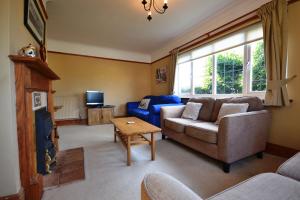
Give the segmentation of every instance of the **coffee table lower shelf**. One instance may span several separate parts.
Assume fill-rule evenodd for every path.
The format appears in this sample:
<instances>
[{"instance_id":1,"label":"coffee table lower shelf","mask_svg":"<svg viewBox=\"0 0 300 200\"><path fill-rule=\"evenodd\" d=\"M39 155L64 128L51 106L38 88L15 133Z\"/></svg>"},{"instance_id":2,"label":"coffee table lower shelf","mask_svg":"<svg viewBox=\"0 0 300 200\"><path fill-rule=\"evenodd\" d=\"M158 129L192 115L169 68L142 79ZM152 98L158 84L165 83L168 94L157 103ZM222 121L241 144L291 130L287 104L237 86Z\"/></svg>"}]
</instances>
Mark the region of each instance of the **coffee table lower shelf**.
<instances>
[{"instance_id":1,"label":"coffee table lower shelf","mask_svg":"<svg viewBox=\"0 0 300 200\"><path fill-rule=\"evenodd\" d=\"M131 164L131 146L139 145L143 144L150 145L151 147L151 160L155 160L155 141L154 134L156 133L148 133L151 135L151 139L150 140L143 135L145 134L127 135L122 134L115 126L114 135L114 142L117 142L117 136L125 147L127 151L127 165L130 166Z\"/></svg>"}]
</instances>

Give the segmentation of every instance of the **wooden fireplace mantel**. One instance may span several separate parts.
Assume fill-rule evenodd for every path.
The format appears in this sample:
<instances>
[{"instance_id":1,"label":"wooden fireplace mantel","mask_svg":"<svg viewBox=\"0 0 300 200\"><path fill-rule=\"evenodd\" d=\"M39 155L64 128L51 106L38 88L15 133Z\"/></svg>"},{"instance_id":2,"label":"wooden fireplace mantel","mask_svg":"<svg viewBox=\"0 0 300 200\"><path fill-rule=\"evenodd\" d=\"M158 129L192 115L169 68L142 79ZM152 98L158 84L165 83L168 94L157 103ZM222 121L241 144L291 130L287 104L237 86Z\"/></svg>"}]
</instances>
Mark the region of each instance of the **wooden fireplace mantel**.
<instances>
[{"instance_id":1,"label":"wooden fireplace mantel","mask_svg":"<svg viewBox=\"0 0 300 200\"><path fill-rule=\"evenodd\" d=\"M51 80L60 80L59 76L49 68L48 64L42 61L41 59L37 58L29 57L14 55L9 55L9 58L15 63L22 63L27 67L37 72Z\"/></svg>"},{"instance_id":2,"label":"wooden fireplace mantel","mask_svg":"<svg viewBox=\"0 0 300 200\"><path fill-rule=\"evenodd\" d=\"M49 68L48 64L37 58L26 57L14 55L10 55L9 58L14 62L15 76L16 106L17 130L19 154L20 175L21 185L25 194L25 200L40 200L43 193L43 176L37 173L36 149L35 116L32 106L32 93L36 91L42 91L47 93L47 104L48 110L52 115L52 119L54 122L54 113L52 81L60 79L58 75ZM57 144L56 138L53 130L52 136L52 140Z\"/></svg>"}]
</instances>

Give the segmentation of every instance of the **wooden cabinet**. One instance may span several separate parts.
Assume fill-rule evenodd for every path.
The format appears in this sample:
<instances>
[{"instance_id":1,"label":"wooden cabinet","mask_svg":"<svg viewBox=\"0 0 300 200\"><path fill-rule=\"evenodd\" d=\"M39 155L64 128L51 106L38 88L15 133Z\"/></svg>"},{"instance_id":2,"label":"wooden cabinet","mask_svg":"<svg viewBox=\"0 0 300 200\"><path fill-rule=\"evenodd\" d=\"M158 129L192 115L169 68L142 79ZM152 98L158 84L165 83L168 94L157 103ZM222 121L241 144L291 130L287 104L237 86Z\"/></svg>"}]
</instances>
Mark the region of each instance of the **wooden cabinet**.
<instances>
[{"instance_id":1,"label":"wooden cabinet","mask_svg":"<svg viewBox=\"0 0 300 200\"><path fill-rule=\"evenodd\" d=\"M113 114L114 108L102 108L102 113L101 111L102 117L102 123L105 124L111 123L111 121L109 121L113 118Z\"/></svg>"},{"instance_id":2,"label":"wooden cabinet","mask_svg":"<svg viewBox=\"0 0 300 200\"><path fill-rule=\"evenodd\" d=\"M102 108L89 108L87 109L88 115L88 125L92 125L105 124L111 123L110 119L111 120L113 118L114 114L114 107L104 107Z\"/></svg>"}]
</instances>

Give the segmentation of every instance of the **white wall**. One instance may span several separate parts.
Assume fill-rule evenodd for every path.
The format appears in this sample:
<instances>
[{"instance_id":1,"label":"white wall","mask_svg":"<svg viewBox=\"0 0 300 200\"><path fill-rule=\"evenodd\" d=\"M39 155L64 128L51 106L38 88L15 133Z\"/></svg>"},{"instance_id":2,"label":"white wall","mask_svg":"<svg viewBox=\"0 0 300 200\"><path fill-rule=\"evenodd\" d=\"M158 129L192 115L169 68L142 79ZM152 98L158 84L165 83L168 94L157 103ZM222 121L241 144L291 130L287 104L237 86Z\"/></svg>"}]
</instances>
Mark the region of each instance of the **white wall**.
<instances>
[{"instance_id":1,"label":"white wall","mask_svg":"<svg viewBox=\"0 0 300 200\"><path fill-rule=\"evenodd\" d=\"M1 0L0 7L0 25L1 29L0 34L0 65L1 69L0 76L0 108L1 112L0 119L0 177L0 196L3 196L17 193L20 187L19 169L18 152L17 138L16 129L16 124L14 102L14 98L13 71L9 60L7 56L10 52L10 19L9 21L10 0Z\"/></svg>"},{"instance_id":2,"label":"white wall","mask_svg":"<svg viewBox=\"0 0 300 200\"><path fill-rule=\"evenodd\" d=\"M0 109L1 113L0 118L0 196L4 196L18 193L20 188L20 180L18 146L17 138L16 117L14 74L14 66L7 56L10 54L16 54L18 50L29 43L36 45L35 41L23 24L24 0L0 0L0 28L1 26L0 36Z\"/></svg>"}]
</instances>

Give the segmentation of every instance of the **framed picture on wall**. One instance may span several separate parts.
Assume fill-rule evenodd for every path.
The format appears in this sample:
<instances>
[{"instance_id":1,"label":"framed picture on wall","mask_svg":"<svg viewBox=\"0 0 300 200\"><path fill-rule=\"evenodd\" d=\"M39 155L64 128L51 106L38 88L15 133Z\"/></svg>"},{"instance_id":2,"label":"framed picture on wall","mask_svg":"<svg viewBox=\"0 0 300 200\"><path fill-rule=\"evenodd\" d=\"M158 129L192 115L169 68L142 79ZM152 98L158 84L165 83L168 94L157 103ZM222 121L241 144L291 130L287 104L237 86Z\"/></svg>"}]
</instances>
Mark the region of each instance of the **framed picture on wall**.
<instances>
[{"instance_id":1,"label":"framed picture on wall","mask_svg":"<svg viewBox=\"0 0 300 200\"><path fill-rule=\"evenodd\" d=\"M39 6L36 0L24 0L24 24L29 31L35 39L40 45L44 44L45 38L45 24L46 24L42 14Z\"/></svg>"},{"instance_id":2,"label":"framed picture on wall","mask_svg":"<svg viewBox=\"0 0 300 200\"><path fill-rule=\"evenodd\" d=\"M156 79L157 83L165 83L167 80L167 69L166 67L163 67L156 69Z\"/></svg>"}]
</instances>

